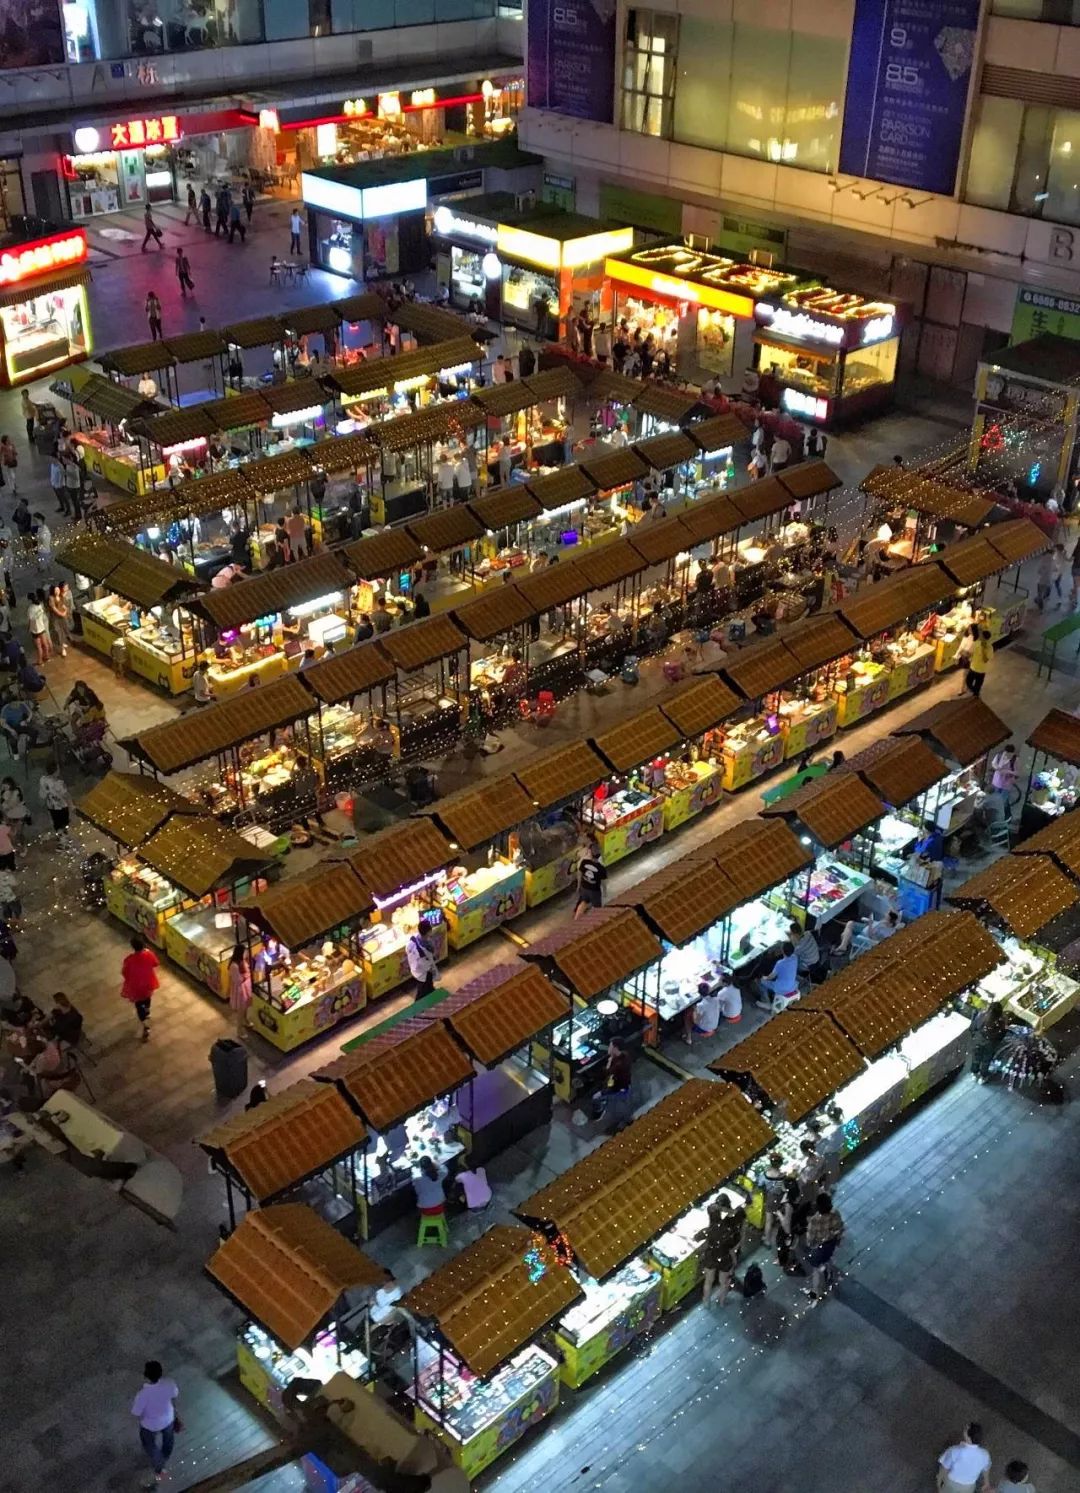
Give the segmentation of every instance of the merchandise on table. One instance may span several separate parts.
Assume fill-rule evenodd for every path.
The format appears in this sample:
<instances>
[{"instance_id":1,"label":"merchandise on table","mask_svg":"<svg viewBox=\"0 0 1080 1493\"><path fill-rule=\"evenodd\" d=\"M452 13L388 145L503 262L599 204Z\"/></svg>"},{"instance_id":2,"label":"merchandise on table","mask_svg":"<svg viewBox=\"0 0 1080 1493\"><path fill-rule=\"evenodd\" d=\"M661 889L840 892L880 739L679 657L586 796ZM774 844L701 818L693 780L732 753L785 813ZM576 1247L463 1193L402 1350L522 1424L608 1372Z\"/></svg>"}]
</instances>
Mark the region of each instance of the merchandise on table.
<instances>
[{"instance_id":1,"label":"merchandise on table","mask_svg":"<svg viewBox=\"0 0 1080 1493\"><path fill-rule=\"evenodd\" d=\"M525 909L525 868L493 853L489 862L469 871L463 865L451 868L439 890L439 898L447 919L449 946L457 950L466 946L501 924L519 916Z\"/></svg>"},{"instance_id":2,"label":"merchandise on table","mask_svg":"<svg viewBox=\"0 0 1080 1493\"><path fill-rule=\"evenodd\" d=\"M651 967L640 981L647 993L645 999L655 1006L661 1021L672 1021L700 998L698 986L703 981L714 987L720 982L726 966L723 959L723 950L727 941L725 927L723 921L682 947L669 947L655 967Z\"/></svg>"},{"instance_id":3,"label":"merchandise on table","mask_svg":"<svg viewBox=\"0 0 1080 1493\"><path fill-rule=\"evenodd\" d=\"M870 1063L864 1072L838 1091L831 1102L839 1110L844 1152L849 1152L878 1132L901 1111L966 1062L969 1044L969 1019L959 1011L947 1010L938 1014L904 1039L896 1049Z\"/></svg>"},{"instance_id":4,"label":"merchandise on table","mask_svg":"<svg viewBox=\"0 0 1080 1493\"><path fill-rule=\"evenodd\" d=\"M469 1478L474 1478L534 1425L552 1413L558 1404L559 1378L557 1361L536 1345L526 1346L486 1380L475 1376L451 1354L418 1336L416 1341L419 1371L415 1384L406 1391L416 1403L416 1426L430 1429L448 1443L455 1462Z\"/></svg>"},{"instance_id":5,"label":"merchandise on table","mask_svg":"<svg viewBox=\"0 0 1080 1493\"><path fill-rule=\"evenodd\" d=\"M460 1116L452 1096L435 1101L400 1124L392 1126L384 1135L370 1130L367 1145L361 1155L362 1205L363 1209L362 1230L364 1237L370 1237L395 1218L403 1215L414 1205L413 1178L423 1157L429 1157L436 1165L450 1169L464 1153L464 1148L455 1135Z\"/></svg>"},{"instance_id":6,"label":"merchandise on table","mask_svg":"<svg viewBox=\"0 0 1080 1493\"><path fill-rule=\"evenodd\" d=\"M82 642L109 658L118 639L126 635L132 627L133 605L112 593L100 597L83 602L80 609L82 621Z\"/></svg>"},{"instance_id":7,"label":"merchandise on table","mask_svg":"<svg viewBox=\"0 0 1080 1493\"><path fill-rule=\"evenodd\" d=\"M191 900L181 889L131 854L123 856L105 878L104 886L106 907L117 919L134 929L159 948L165 946L165 927L168 919Z\"/></svg>"},{"instance_id":8,"label":"merchandise on table","mask_svg":"<svg viewBox=\"0 0 1080 1493\"><path fill-rule=\"evenodd\" d=\"M1080 983L1056 968L1056 958L1049 950L1039 949L1010 935L1003 935L998 940L1008 959L978 983L974 993L982 1002L1000 1001L1018 1019L1041 1033L1061 1019L1080 1002Z\"/></svg>"},{"instance_id":9,"label":"merchandise on table","mask_svg":"<svg viewBox=\"0 0 1080 1493\"><path fill-rule=\"evenodd\" d=\"M870 876L845 864L829 854L822 854L818 859L808 876L809 885L799 877L790 898L792 915L812 926L821 926L857 901L871 884ZM769 900L775 908L780 905L780 898L787 900L788 893L779 890L769 894Z\"/></svg>"},{"instance_id":10,"label":"merchandise on table","mask_svg":"<svg viewBox=\"0 0 1080 1493\"><path fill-rule=\"evenodd\" d=\"M214 813L221 815L257 805L271 815L293 809L295 796L293 781L300 758L291 742L282 742L268 749L261 740L244 743L239 750L237 761L226 765L222 780L203 785L202 793Z\"/></svg>"},{"instance_id":11,"label":"merchandise on table","mask_svg":"<svg viewBox=\"0 0 1080 1493\"><path fill-rule=\"evenodd\" d=\"M1029 806L1051 820L1075 808L1080 795L1078 787L1079 769L1071 767L1047 767L1033 775L1025 808Z\"/></svg>"},{"instance_id":12,"label":"merchandise on table","mask_svg":"<svg viewBox=\"0 0 1080 1493\"><path fill-rule=\"evenodd\" d=\"M401 902L388 902L372 915L372 921L358 933L358 941L368 1000L373 999L407 982L410 976L407 954L409 936L420 930L430 943L436 962L441 965L446 959L448 943L446 918L441 907L431 905L444 876L440 872L425 888L412 894L406 891Z\"/></svg>"},{"instance_id":13,"label":"merchandise on table","mask_svg":"<svg viewBox=\"0 0 1080 1493\"><path fill-rule=\"evenodd\" d=\"M756 717L720 728L706 737L705 750L715 750L713 744L715 737L722 737L723 773L723 787L728 791L734 791L777 766L784 760L785 742L778 715L772 717Z\"/></svg>"},{"instance_id":14,"label":"merchandise on table","mask_svg":"<svg viewBox=\"0 0 1080 1493\"><path fill-rule=\"evenodd\" d=\"M833 687L839 704L838 720L841 727L850 726L897 697L930 681L935 669L936 644L923 640L917 633L905 631L886 641L877 640L871 647L861 650L841 669Z\"/></svg>"},{"instance_id":15,"label":"merchandise on table","mask_svg":"<svg viewBox=\"0 0 1080 1493\"><path fill-rule=\"evenodd\" d=\"M973 817L985 798L981 782L985 757L977 762L945 777L928 794L926 800L926 818L935 823L947 835L955 834Z\"/></svg>"},{"instance_id":16,"label":"merchandise on table","mask_svg":"<svg viewBox=\"0 0 1080 1493\"><path fill-rule=\"evenodd\" d=\"M587 1006L574 1011L570 1019L555 1025L550 1034L551 1054L545 1040L535 1039L530 1049L533 1063L543 1068L550 1058L554 1093L566 1102L598 1086L603 1076L611 1038L618 1038L627 1050L633 1050L642 1045L649 1030L655 1023L638 1003L623 999L614 1014L602 1014L597 1007Z\"/></svg>"},{"instance_id":17,"label":"merchandise on table","mask_svg":"<svg viewBox=\"0 0 1080 1493\"><path fill-rule=\"evenodd\" d=\"M350 948L327 939L314 951L305 951L295 956L269 936L252 955L253 998L250 1009L250 1022L268 1041L286 1052L360 1011L367 1001L364 973Z\"/></svg>"},{"instance_id":18,"label":"merchandise on table","mask_svg":"<svg viewBox=\"0 0 1080 1493\"><path fill-rule=\"evenodd\" d=\"M106 430L74 432L72 438L74 443L81 447L88 472L103 478L121 491L133 496L146 496L167 480L164 463L156 462L146 466L138 443L116 441Z\"/></svg>"},{"instance_id":19,"label":"merchandise on table","mask_svg":"<svg viewBox=\"0 0 1080 1493\"><path fill-rule=\"evenodd\" d=\"M599 844L602 863L609 866L659 838L664 833L664 797L660 794L628 786L609 793L606 788L590 797L583 809L583 824Z\"/></svg>"},{"instance_id":20,"label":"merchandise on table","mask_svg":"<svg viewBox=\"0 0 1080 1493\"><path fill-rule=\"evenodd\" d=\"M662 1279L661 1309L666 1312L677 1305L701 1280L704 1243L709 1224L708 1209L713 1202L725 1198L732 1208L747 1207L747 1196L731 1188L720 1188L718 1192L687 1211L649 1246L648 1254L650 1262L660 1270Z\"/></svg>"},{"instance_id":21,"label":"merchandise on table","mask_svg":"<svg viewBox=\"0 0 1080 1493\"><path fill-rule=\"evenodd\" d=\"M356 781L381 776L396 753L396 734L375 711L352 710L347 702L333 705L321 705L319 715L318 748L314 750L313 760L328 789L346 788Z\"/></svg>"},{"instance_id":22,"label":"merchandise on table","mask_svg":"<svg viewBox=\"0 0 1080 1493\"><path fill-rule=\"evenodd\" d=\"M883 874L897 883L904 874L908 866L908 856L916 841L921 838L921 822L917 814L902 812L889 812L874 825L874 842L872 868L877 874Z\"/></svg>"},{"instance_id":23,"label":"merchandise on table","mask_svg":"<svg viewBox=\"0 0 1080 1493\"><path fill-rule=\"evenodd\" d=\"M790 937L789 929L792 917L787 911L788 902L795 899L802 884L801 879L785 888L777 888L768 899L759 898L734 909L727 922L727 948L724 961L736 976L768 951Z\"/></svg>"},{"instance_id":24,"label":"merchandise on table","mask_svg":"<svg viewBox=\"0 0 1080 1493\"><path fill-rule=\"evenodd\" d=\"M722 790L722 772L713 760L684 761L673 758L667 762L660 791L664 801L664 829L670 830L684 823L718 801Z\"/></svg>"},{"instance_id":25,"label":"merchandise on table","mask_svg":"<svg viewBox=\"0 0 1080 1493\"><path fill-rule=\"evenodd\" d=\"M560 1375L564 1383L575 1388L579 1387L639 1336L654 1325L661 1311L662 1279L660 1271L643 1260L633 1260L602 1283L582 1276L585 1297L558 1320L554 1330L554 1341L562 1356Z\"/></svg>"},{"instance_id":26,"label":"merchandise on table","mask_svg":"<svg viewBox=\"0 0 1080 1493\"><path fill-rule=\"evenodd\" d=\"M210 665L207 676L217 699L226 698L248 687L253 677L264 683L288 670L288 659L282 650L283 636L279 618L264 619L221 634L210 653Z\"/></svg>"},{"instance_id":27,"label":"merchandise on table","mask_svg":"<svg viewBox=\"0 0 1080 1493\"><path fill-rule=\"evenodd\" d=\"M310 1347L301 1346L291 1353L255 1322L248 1322L239 1336L237 1354L240 1381L259 1403L277 1415L282 1415L282 1392L297 1378L314 1379L325 1386L340 1371L361 1384L369 1378L370 1365L361 1348L340 1342L333 1326L316 1334Z\"/></svg>"}]
</instances>

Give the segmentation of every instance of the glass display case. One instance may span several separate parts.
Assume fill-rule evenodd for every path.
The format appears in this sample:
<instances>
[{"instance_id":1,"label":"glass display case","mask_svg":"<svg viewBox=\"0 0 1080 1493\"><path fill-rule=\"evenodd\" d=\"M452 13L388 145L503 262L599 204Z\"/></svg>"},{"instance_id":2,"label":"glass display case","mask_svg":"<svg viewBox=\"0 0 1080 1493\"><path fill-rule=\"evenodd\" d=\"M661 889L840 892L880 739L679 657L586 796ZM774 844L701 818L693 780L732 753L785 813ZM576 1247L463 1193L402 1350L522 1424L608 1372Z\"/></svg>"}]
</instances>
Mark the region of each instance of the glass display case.
<instances>
[{"instance_id":1,"label":"glass display case","mask_svg":"<svg viewBox=\"0 0 1080 1493\"><path fill-rule=\"evenodd\" d=\"M525 909L525 868L506 858L492 855L489 861L472 870L459 866L450 869L437 894L446 917L450 948L462 949L494 928L520 915Z\"/></svg>"},{"instance_id":2,"label":"glass display case","mask_svg":"<svg viewBox=\"0 0 1080 1493\"><path fill-rule=\"evenodd\" d=\"M367 1000L363 971L350 946L327 939L318 948L292 953L270 938L254 948L252 960L253 997L250 1009L250 1022L273 1046L287 1052L361 1011Z\"/></svg>"},{"instance_id":3,"label":"glass display case","mask_svg":"<svg viewBox=\"0 0 1080 1493\"><path fill-rule=\"evenodd\" d=\"M370 1377L370 1364L363 1352L355 1345L341 1341L333 1327L318 1333L311 1344L290 1352L255 1322L248 1322L238 1337L237 1360L241 1383L263 1407L278 1415L282 1414L282 1392L297 1378L314 1379L325 1386L340 1371L361 1384Z\"/></svg>"},{"instance_id":4,"label":"glass display case","mask_svg":"<svg viewBox=\"0 0 1080 1493\"><path fill-rule=\"evenodd\" d=\"M1010 934L998 939L1007 960L978 983L974 993L981 1002L1001 1001L1012 1015L1041 1033L1068 1014L1080 1000L1080 983L1058 970L1056 958L1050 951L1022 941Z\"/></svg>"},{"instance_id":5,"label":"glass display case","mask_svg":"<svg viewBox=\"0 0 1080 1493\"><path fill-rule=\"evenodd\" d=\"M584 805L582 818L583 824L599 844L602 863L608 867L661 837L664 831L664 797L659 793L629 785L598 797L595 793Z\"/></svg>"},{"instance_id":6,"label":"glass display case","mask_svg":"<svg viewBox=\"0 0 1080 1493\"><path fill-rule=\"evenodd\" d=\"M227 906L204 905L180 912L168 919L164 927L163 946L171 960L196 978L214 994L224 1000L229 996L229 963L239 936L234 915Z\"/></svg>"},{"instance_id":7,"label":"glass display case","mask_svg":"<svg viewBox=\"0 0 1080 1493\"><path fill-rule=\"evenodd\" d=\"M662 1279L660 1270L646 1260L633 1260L601 1283L584 1276L581 1281L585 1296L559 1320L554 1330L554 1341L562 1356L560 1374L564 1383L577 1389L635 1339L652 1328L661 1312Z\"/></svg>"},{"instance_id":8,"label":"glass display case","mask_svg":"<svg viewBox=\"0 0 1080 1493\"><path fill-rule=\"evenodd\" d=\"M118 439L107 430L74 432L72 439L81 449L89 472L104 479L123 492L132 496L146 496L156 487L163 486L166 481L165 464L159 458L148 466L137 443Z\"/></svg>"},{"instance_id":9,"label":"glass display case","mask_svg":"<svg viewBox=\"0 0 1080 1493\"><path fill-rule=\"evenodd\" d=\"M158 947L165 947L165 923L190 900L181 889L138 859L133 853L122 857L106 877L104 885L106 907L111 914Z\"/></svg>"}]
</instances>

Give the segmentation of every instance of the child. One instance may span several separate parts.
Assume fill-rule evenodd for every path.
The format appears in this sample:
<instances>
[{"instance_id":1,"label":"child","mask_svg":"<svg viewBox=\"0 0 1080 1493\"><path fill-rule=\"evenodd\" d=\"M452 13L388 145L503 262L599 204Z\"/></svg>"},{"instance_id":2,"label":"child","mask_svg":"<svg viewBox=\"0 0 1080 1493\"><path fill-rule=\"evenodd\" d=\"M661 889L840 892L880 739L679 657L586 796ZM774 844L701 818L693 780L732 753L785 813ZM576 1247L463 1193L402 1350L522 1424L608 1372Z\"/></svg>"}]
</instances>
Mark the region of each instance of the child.
<instances>
[{"instance_id":1,"label":"child","mask_svg":"<svg viewBox=\"0 0 1080 1493\"><path fill-rule=\"evenodd\" d=\"M0 781L0 812L10 832L13 843L17 846L22 842L23 836L31 816L20 789L12 777L6 777Z\"/></svg>"}]
</instances>

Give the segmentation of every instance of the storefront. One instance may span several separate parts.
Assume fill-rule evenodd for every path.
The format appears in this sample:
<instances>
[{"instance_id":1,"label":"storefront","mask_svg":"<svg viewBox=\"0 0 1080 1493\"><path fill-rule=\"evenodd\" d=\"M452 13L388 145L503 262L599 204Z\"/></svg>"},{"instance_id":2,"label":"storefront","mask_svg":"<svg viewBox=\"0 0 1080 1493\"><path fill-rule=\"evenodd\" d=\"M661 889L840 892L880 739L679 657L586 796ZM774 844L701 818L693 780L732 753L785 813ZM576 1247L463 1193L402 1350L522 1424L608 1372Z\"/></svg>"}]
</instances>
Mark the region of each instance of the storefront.
<instances>
[{"instance_id":1,"label":"storefront","mask_svg":"<svg viewBox=\"0 0 1080 1493\"><path fill-rule=\"evenodd\" d=\"M411 979L408 961L408 941L418 931L428 940L437 963L441 965L447 957L447 924L439 899L447 867L454 858L454 849L431 821L421 816L365 836L361 847L349 853L349 864L372 895L373 906L359 935L360 952L369 1002L403 985Z\"/></svg>"},{"instance_id":2,"label":"storefront","mask_svg":"<svg viewBox=\"0 0 1080 1493\"><path fill-rule=\"evenodd\" d=\"M1055 707L1036 725L1026 740L1033 753L1020 819L1019 839L1026 840L1074 809L1080 796L1080 717Z\"/></svg>"},{"instance_id":3,"label":"storefront","mask_svg":"<svg viewBox=\"0 0 1080 1493\"><path fill-rule=\"evenodd\" d=\"M753 360L754 302L767 296L780 296L795 288L805 276L695 250L681 243L653 245L606 259L605 275L612 292L611 321L615 325L625 322L630 335L639 334L644 343L651 337L655 353L666 352L672 368L685 374L729 379L740 376Z\"/></svg>"},{"instance_id":4,"label":"storefront","mask_svg":"<svg viewBox=\"0 0 1080 1493\"><path fill-rule=\"evenodd\" d=\"M0 236L0 338L3 354L2 382L6 388L37 378L52 370L85 358L93 351L86 287L91 275L85 265L87 246L85 232L70 229L33 239L10 231Z\"/></svg>"},{"instance_id":5,"label":"storefront","mask_svg":"<svg viewBox=\"0 0 1080 1493\"><path fill-rule=\"evenodd\" d=\"M61 171L66 186L71 217L80 221L111 213L174 202L184 196L189 181L199 193L205 181L230 172L229 159L236 151L219 152L227 136L238 130L249 136L257 124L257 116L235 108L196 114L157 114L81 124L72 130L70 151L61 157Z\"/></svg>"},{"instance_id":6,"label":"storefront","mask_svg":"<svg viewBox=\"0 0 1080 1493\"><path fill-rule=\"evenodd\" d=\"M893 399L903 313L899 306L819 286L760 298L755 303L755 365L760 375L775 380L782 410L810 424L827 428L887 407Z\"/></svg>"},{"instance_id":7,"label":"storefront","mask_svg":"<svg viewBox=\"0 0 1080 1493\"><path fill-rule=\"evenodd\" d=\"M976 378L976 406L967 468L972 476L989 487L1005 491L1011 487L1026 501L1045 500L1058 484L1066 484L1077 469L1076 449L1080 419L1080 400L1075 382L1080 373L1080 349L1073 339L1047 334L997 352L992 361L980 362Z\"/></svg>"},{"instance_id":8,"label":"storefront","mask_svg":"<svg viewBox=\"0 0 1080 1493\"><path fill-rule=\"evenodd\" d=\"M447 870L445 883L439 887L439 899L447 920L450 948L458 950L525 912L526 868L509 852L508 831L530 819L535 807L515 778L510 774L487 780L480 789L465 789L439 800L429 813L443 835L455 847L461 859Z\"/></svg>"}]
</instances>

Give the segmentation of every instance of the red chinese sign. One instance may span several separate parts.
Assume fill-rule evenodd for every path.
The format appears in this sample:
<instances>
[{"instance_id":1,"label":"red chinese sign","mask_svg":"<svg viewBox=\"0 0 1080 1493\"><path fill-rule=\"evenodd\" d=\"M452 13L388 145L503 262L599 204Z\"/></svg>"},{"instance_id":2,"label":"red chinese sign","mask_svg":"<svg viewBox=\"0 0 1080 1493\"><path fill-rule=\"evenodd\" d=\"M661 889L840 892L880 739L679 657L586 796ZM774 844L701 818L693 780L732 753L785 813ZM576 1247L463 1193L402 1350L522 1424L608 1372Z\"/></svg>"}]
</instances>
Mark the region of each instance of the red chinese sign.
<instances>
[{"instance_id":1,"label":"red chinese sign","mask_svg":"<svg viewBox=\"0 0 1080 1493\"><path fill-rule=\"evenodd\" d=\"M85 260L87 255L87 240L83 230L73 230L60 235L12 247L0 253L0 286L12 285Z\"/></svg>"},{"instance_id":2,"label":"red chinese sign","mask_svg":"<svg viewBox=\"0 0 1080 1493\"><path fill-rule=\"evenodd\" d=\"M173 114L159 117L142 118L115 122L110 125L111 146L113 150L145 147L151 145L173 142L179 139L181 132L178 117Z\"/></svg>"}]
</instances>

